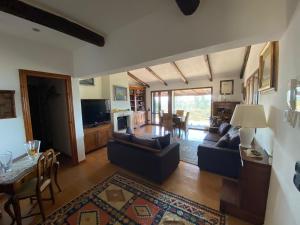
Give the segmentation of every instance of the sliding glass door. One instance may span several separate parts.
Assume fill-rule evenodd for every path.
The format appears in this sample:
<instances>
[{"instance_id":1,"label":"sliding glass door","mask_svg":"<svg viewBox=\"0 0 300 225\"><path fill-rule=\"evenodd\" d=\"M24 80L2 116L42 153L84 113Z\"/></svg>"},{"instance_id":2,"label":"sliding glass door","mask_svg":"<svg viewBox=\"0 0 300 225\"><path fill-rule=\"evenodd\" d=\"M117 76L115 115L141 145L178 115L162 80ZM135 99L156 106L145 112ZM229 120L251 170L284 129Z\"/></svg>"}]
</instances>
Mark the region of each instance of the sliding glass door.
<instances>
[{"instance_id":1,"label":"sliding glass door","mask_svg":"<svg viewBox=\"0 0 300 225\"><path fill-rule=\"evenodd\" d=\"M175 90L173 94L173 108L174 114L178 110L183 110L190 113L188 124L190 128L202 129L209 127L210 121L211 112L212 92L212 88L198 88L196 89L191 89Z\"/></svg>"},{"instance_id":2,"label":"sliding glass door","mask_svg":"<svg viewBox=\"0 0 300 225\"><path fill-rule=\"evenodd\" d=\"M167 113L169 112L170 104L170 91L153 91L155 92L151 92L152 108L151 112L151 116L152 124L159 124L159 114L160 112Z\"/></svg>"},{"instance_id":3,"label":"sliding glass door","mask_svg":"<svg viewBox=\"0 0 300 225\"><path fill-rule=\"evenodd\" d=\"M209 88L200 88L186 89L163 91L155 91L151 92L152 107L151 108L151 116L152 124L159 124L159 113L162 112L167 113L171 113L175 114L177 110L184 110L185 114L188 112L190 113L189 121L188 124L190 128L202 129L208 127L209 127L209 121L211 114L212 88L208 87Z\"/></svg>"}]
</instances>

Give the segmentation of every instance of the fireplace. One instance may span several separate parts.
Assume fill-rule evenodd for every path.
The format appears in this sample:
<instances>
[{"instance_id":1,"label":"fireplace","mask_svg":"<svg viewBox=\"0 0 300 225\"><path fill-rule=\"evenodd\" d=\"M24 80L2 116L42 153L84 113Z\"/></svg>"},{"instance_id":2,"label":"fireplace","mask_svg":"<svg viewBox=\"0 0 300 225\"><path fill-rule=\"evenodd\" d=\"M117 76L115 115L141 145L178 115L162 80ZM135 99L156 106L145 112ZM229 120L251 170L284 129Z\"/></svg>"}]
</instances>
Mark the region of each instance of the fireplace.
<instances>
[{"instance_id":1,"label":"fireplace","mask_svg":"<svg viewBox=\"0 0 300 225\"><path fill-rule=\"evenodd\" d=\"M112 120L114 129L114 132L126 132L126 129L129 128L133 129L133 115L132 111L117 111L119 112L114 112L112 115Z\"/></svg>"},{"instance_id":2,"label":"fireplace","mask_svg":"<svg viewBox=\"0 0 300 225\"><path fill-rule=\"evenodd\" d=\"M120 116L122 117L118 117L117 120L117 127L118 131L123 130L128 128L128 116Z\"/></svg>"}]
</instances>

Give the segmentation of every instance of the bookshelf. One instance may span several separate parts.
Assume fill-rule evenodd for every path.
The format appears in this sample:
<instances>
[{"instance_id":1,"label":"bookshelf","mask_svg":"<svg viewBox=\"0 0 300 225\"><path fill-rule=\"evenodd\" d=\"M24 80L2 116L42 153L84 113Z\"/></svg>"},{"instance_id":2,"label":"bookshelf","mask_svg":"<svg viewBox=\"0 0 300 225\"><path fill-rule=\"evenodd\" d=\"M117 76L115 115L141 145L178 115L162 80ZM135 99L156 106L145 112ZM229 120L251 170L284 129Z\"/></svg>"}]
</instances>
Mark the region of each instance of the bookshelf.
<instances>
[{"instance_id":1,"label":"bookshelf","mask_svg":"<svg viewBox=\"0 0 300 225\"><path fill-rule=\"evenodd\" d=\"M134 118L134 128L137 128L142 126L146 124L146 91L145 87L137 86L131 86L129 87L130 95L130 101L131 109L134 113L133 112Z\"/></svg>"}]
</instances>

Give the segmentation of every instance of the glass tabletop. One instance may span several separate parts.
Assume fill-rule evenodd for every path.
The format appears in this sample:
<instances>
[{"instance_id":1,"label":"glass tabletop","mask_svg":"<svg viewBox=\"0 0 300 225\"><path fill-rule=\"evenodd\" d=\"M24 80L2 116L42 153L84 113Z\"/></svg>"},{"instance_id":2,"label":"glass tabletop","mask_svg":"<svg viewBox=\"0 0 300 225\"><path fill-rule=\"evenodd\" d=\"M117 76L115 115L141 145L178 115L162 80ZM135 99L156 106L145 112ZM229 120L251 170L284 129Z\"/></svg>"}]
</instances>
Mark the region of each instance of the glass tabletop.
<instances>
[{"instance_id":1,"label":"glass tabletop","mask_svg":"<svg viewBox=\"0 0 300 225\"><path fill-rule=\"evenodd\" d=\"M11 170L0 174L0 185L3 185L13 183L17 181L25 175L33 170L37 163L39 157L32 158L28 156L25 156L13 162L12 165Z\"/></svg>"}]
</instances>

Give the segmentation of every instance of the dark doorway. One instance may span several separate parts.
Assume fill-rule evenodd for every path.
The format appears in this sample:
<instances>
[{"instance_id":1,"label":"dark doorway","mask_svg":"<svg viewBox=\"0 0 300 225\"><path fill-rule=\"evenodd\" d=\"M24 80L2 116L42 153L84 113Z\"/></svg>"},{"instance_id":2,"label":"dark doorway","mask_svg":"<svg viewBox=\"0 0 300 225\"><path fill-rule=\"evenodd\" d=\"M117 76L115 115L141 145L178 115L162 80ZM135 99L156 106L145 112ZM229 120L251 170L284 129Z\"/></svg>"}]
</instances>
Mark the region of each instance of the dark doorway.
<instances>
[{"instance_id":1,"label":"dark doorway","mask_svg":"<svg viewBox=\"0 0 300 225\"><path fill-rule=\"evenodd\" d=\"M29 77L27 82L28 88L28 93L30 108L31 121L32 123L33 139L41 140L41 151L43 151L52 148L56 151L60 152L66 156L72 157L70 142L70 134L68 128L68 119L66 97L66 89L63 80L47 78L33 77Z\"/></svg>"},{"instance_id":2,"label":"dark doorway","mask_svg":"<svg viewBox=\"0 0 300 225\"><path fill-rule=\"evenodd\" d=\"M71 80L71 76L34 71L20 70L20 77L22 104L26 136L26 140L41 140L41 152L51 148L60 153L67 158L71 159L73 163L78 163L78 158L74 119L73 110L72 95Z\"/></svg>"}]
</instances>

